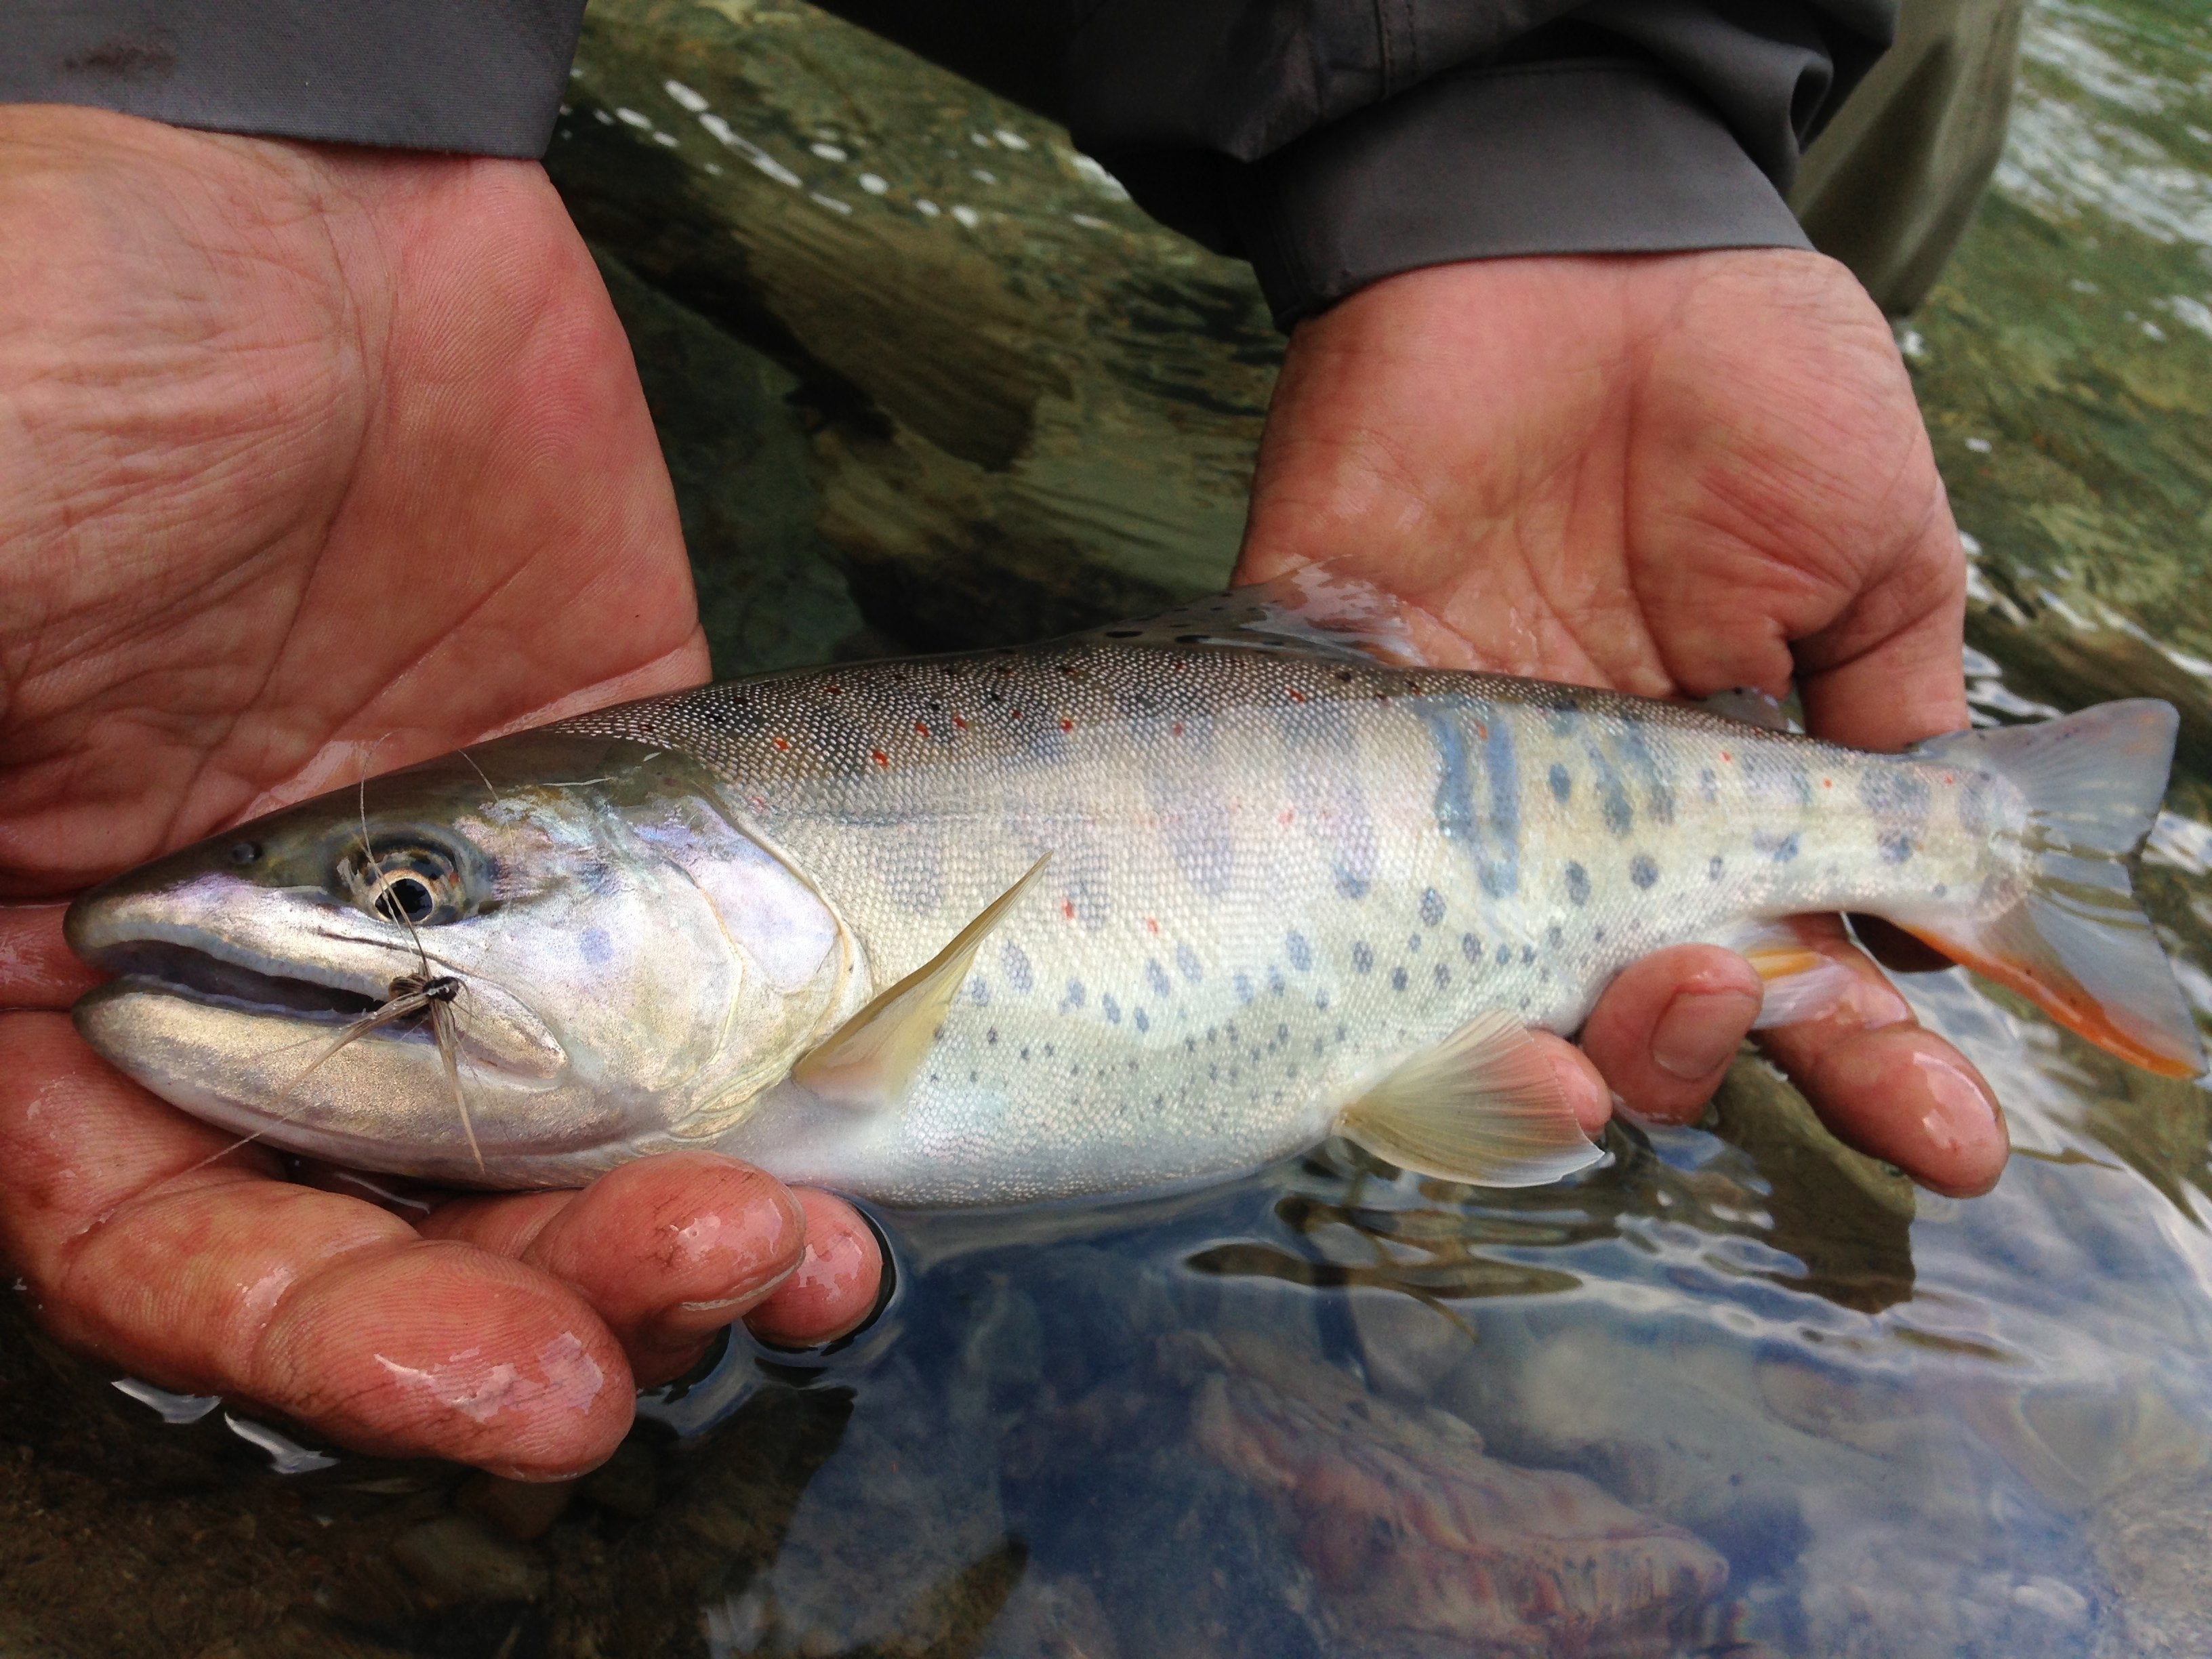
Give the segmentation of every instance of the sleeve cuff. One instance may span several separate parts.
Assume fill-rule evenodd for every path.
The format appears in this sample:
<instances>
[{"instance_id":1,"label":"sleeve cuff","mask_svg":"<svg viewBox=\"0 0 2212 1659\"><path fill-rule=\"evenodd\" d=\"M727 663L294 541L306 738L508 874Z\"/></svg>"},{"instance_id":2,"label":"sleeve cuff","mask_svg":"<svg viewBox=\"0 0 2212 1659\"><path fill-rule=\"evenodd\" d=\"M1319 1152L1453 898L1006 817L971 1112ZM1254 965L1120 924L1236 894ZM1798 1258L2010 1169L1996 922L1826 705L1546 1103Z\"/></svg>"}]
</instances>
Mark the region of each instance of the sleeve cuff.
<instances>
[{"instance_id":1,"label":"sleeve cuff","mask_svg":"<svg viewBox=\"0 0 2212 1659\"><path fill-rule=\"evenodd\" d=\"M581 0L60 0L56 3L7 4L0 19L0 101L87 105L190 127L284 137L520 157L538 157L549 143L581 21Z\"/></svg>"},{"instance_id":2,"label":"sleeve cuff","mask_svg":"<svg viewBox=\"0 0 2212 1659\"><path fill-rule=\"evenodd\" d=\"M1285 328L1381 277L1419 267L1476 258L1546 254L1653 252L1724 247L1811 246L1784 200L1715 112L1656 66L1626 59L1571 59L1457 70L1306 137L1258 162L1231 168L1227 182L1228 206L1279 325Z\"/></svg>"}]
</instances>

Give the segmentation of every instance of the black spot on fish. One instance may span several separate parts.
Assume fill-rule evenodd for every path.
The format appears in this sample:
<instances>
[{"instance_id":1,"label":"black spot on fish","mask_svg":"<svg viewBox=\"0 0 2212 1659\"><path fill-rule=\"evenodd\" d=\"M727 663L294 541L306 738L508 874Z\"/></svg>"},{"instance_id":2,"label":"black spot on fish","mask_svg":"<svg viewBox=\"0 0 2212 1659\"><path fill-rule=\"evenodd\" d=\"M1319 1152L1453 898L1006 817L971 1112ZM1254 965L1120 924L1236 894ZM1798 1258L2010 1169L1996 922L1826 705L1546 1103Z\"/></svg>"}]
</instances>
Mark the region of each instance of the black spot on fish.
<instances>
[{"instance_id":1,"label":"black spot on fish","mask_svg":"<svg viewBox=\"0 0 2212 1659\"><path fill-rule=\"evenodd\" d=\"M1148 1031L1150 1023L1146 1011L1141 1007L1133 1010L1133 1021L1136 1030L1140 1033Z\"/></svg>"},{"instance_id":2,"label":"black spot on fish","mask_svg":"<svg viewBox=\"0 0 2212 1659\"><path fill-rule=\"evenodd\" d=\"M1100 1008L1110 1024L1119 1024L1121 1017L1121 1009L1117 1000L1109 994L1101 994Z\"/></svg>"},{"instance_id":3,"label":"black spot on fish","mask_svg":"<svg viewBox=\"0 0 2212 1659\"><path fill-rule=\"evenodd\" d=\"M1512 959L1512 952L1510 945L1502 944L1496 948L1495 961L1500 966L1510 965Z\"/></svg>"},{"instance_id":4,"label":"black spot on fish","mask_svg":"<svg viewBox=\"0 0 2212 1659\"><path fill-rule=\"evenodd\" d=\"M1364 940L1354 944L1352 953L1352 961L1355 972L1364 975L1371 970L1373 964L1373 955L1370 948Z\"/></svg>"},{"instance_id":5,"label":"black spot on fish","mask_svg":"<svg viewBox=\"0 0 2212 1659\"><path fill-rule=\"evenodd\" d=\"M1233 983L1234 990L1240 1002L1249 1003L1254 994L1251 981L1248 975L1239 973L1234 976Z\"/></svg>"},{"instance_id":6,"label":"black spot on fish","mask_svg":"<svg viewBox=\"0 0 2212 1659\"><path fill-rule=\"evenodd\" d=\"M1708 878L1710 881L1717 881L1720 879L1724 867L1724 860L1721 855L1714 854L1708 860Z\"/></svg>"},{"instance_id":7,"label":"black spot on fish","mask_svg":"<svg viewBox=\"0 0 2212 1659\"><path fill-rule=\"evenodd\" d=\"M1441 895L1432 887L1425 890L1420 901L1419 910L1420 919L1425 925L1432 927L1440 925L1445 915L1445 903Z\"/></svg>"},{"instance_id":8,"label":"black spot on fish","mask_svg":"<svg viewBox=\"0 0 2212 1659\"><path fill-rule=\"evenodd\" d=\"M988 1046L996 1046L1000 1039L1000 1035L997 1028L994 1027L987 1030L986 1038Z\"/></svg>"},{"instance_id":9,"label":"black spot on fish","mask_svg":"<svg viewBox=\"0 0 2212 1659\"><path fill-rule=\"evenodd\" d=\"M1520 959L1522 965L1528 965L1534 962L1535 955L1534 945L1523 945L1521 949Z\"/></svg>"},{"instance_id":10,"label":"black spot on fish","mask_svg":"<svg viewBox=\"0 0 2212 1659\"><path fill-rule=\"evenodd\" d=\"M1481 944L1478 937L1470 933L1462 934L1461 943L1462 956L1470 964L1479 964L1483 955Z\"/></svg>"},{"instance_id":11,"label":"black spot on fish","mask_svg":"<svg viewBox=\"0 0 2212 1659\"><path fill-rule=\"evenodd\" d=\"M1194 984L1200 982L1202 977L1202 968L1199 957L1188 943L1176 945L1175 957L1177 969L1186 980Z\"/></svg>"},{"instance_id":12,"label":"black spot on fish","mask_svg":"<svg viewBox=\"0 0 2212 1659\"><path fill-rule=\"evenodd\" d=\"M1285 936L1285 951L1293 969L1300 972L1309 971L1311 964L1311 951L1310 945L1302 933L1293 931Z\"/></svg>"},{"instance_id":13,"label":"black spot on fish","mask_svg":"<svg viewBox=\"0 0 2212 1659\"><path fill-rule=\"evenodd\" d=\"M1893 832L1882 836L1879 843L1881 856L1887 864L1899 865L1910 860L1913 851L1912 843L1909 836L1901 832Z\"/></svg>"},{"instance_id":14,"label":"black spot on fish","mask_svg":"<svg viewBox=\"0 0 2212 1659\"><path fill-rule=\"evenodd\" d=\"M1340 895L1347 899L1355 901L1363 899L1369 890L1369 882L1339 864L1334 872L1334 883Z\"/></svg>"},{"instance_id":15,"label":"black spot on fish","mask_svg":"<svg viewBox=\"0 0 2212 1659\"><path fill-rule=\"evenodd\" d=\"M1570 862L1565 868L1565 878L1568 896L1571 903L1578 907L1586 905L1590 896L1591 888L1586 871L1578 862Z\"/></svg>"},{"instance_id":16,"label":"black spot on fish","mask_svg":"<svg viewBox=\"0 0 2212 1659\"><path fill-rule=\"evenodd\" d=\"M1086 993L1083 981L1072 979L1067 983L1066 1000L1069 1006L1079 1009L1085 1006Z\"/></svg>"},{"instance_id":17,"label":"black spot on fish","mask_svg":"<svg viewBox=\"0 0 2212 1659\"><path fill-rule=\"evenodd\" d=\"M1699 793L1702 799L1709 805L1717 803L1717 776L1712 769L1703 769L1699 777Z\"/></svg>"},{"instance_id":18,"label":"black spot on fish","mask_svg":"<svg viewBox=\"0 0 2212 1659\"><path fill-rule=\"evenodd\" d=\"M1407 972L1404 966L1401 965L1393 969L1390 977L1391 988L1397 993L1406 991L1408 981Z\"/></svg>"},{"instance_id":19,"label":"black spot on fish","mask_svg":"<svg viewBox=\"0 0 2212 1659\"><path fill-rule=\"evenodd\" d=\"M1549 769L1547 781L1551 793L1558 802L1565 804L1570 800L1572 790L1572 780L1567 769L1563 764L1554 763Z\"/></svg>"},{"instance_id":20,"label":"black spot on fish","mask_svg":"<svg viewBox=\"0 0 2212 1659\"><path fill-rule=\"evenodd\" d=\"M1563 930L1557 923L1548 926L1547 932L1547 944L1549 948L1555 951L1560 948L1563 943Z\"/></svg>"},{"instance_id":21,"label":"black spot on fish","mask_svg":"<svg viewBox=\"0 0 2212 1659\"><path fill-rule=\"evenodd\" d=\"M1603 788L1602 817L1607 830L1617 837L1625 837L1634 825L1634 811L1626 791L1616 780L1607 780Z\"/></svg>"},{"instance_id":22,"label":"black spot on fish","mask_svg":"<svg viewBox=\"0 0 2212 1659\"><path fill-rule=\"evenodd\" d=\"M1451 976L1449 969L1445 963L1439 962L1434 965L1432 972L1434 982L1437 988L1442 989L1449 987Z\"/></svg>"},{"instance_id":23,"label":"black spot on fish","mask_svg":"<svg viewBox=\"0 0 2212 1659\"><path fill-rule=\"evenodd\" d=\"M1271 964L1268 969L1268 987L1270 994L1276 996L1283 995L1286 988L1280 971Z\"/></svg>"},{"instance_id":24,"label":"black spot on fish","mask_svg":"<svg viewBox=\"0 0 2212 1659\"><path fill-rule=\"evenodd\" d=\"M1146 975L1147 984L1156 996L1164 999L1170 995L1171 988L1164 971L1157 959L1148 959L1146 964Z\"/></svg>"},{"instance_id":25,"label":"black spot on fish","mask_svg":"<svg viewBox=\"0 0 2212 1659\"><path fill-rule=\"evenodd\" d=\"M1410 952L1418 953L1421 947L1421 934L1408 934L1407 948Z\"/></svg>"},{"instance_id":26,"label":"black spot on fish","mask_svg":"<svg viewBox=\"0 0 2212 1659\"><path fill-rule=\"evenodd\" d=\"M1931 890L1932 896L1940 899L1948 896L1948 884L1936 884Z\"/></svg>"},{"instance_id":27,"label":"black spot on fish","mask_svg":"<svg viewBox=\"0 0 2212 1659\"><path fill-rule=\"evenodd\" d=\"M1764 851L1770 850L1773 862L1784 863L1794 860L1799 854L1801 848L1799 833L1794 832L1776 841L1770 837L1754 836L1754 846Z\"/></svg>"},{"instance_id":28,"label":"black spot on fish","mask_svg":"<svg viewBox=\"0 0 2212 1659\"><path fill-rule=\"evenodd\" d=\"M1032 989L1033 981L1031 964L1021 947L1011 939L1002 945L1001 964L1009 982L1017 994L1026 994Z\"/></svg>"},{"instance_id":29,"label":"black spot on fish","mask_svg":"<svg viewBox=\"0 0 2212 1659\"><path fill-rule=\"evenodd\" d=\"M1648 890L1656 884L1659 877L1658 866L1648 854L1638 854L1632 861L1630 868L1631 879L1638 889Z\"/></svg>"}]
</instances>

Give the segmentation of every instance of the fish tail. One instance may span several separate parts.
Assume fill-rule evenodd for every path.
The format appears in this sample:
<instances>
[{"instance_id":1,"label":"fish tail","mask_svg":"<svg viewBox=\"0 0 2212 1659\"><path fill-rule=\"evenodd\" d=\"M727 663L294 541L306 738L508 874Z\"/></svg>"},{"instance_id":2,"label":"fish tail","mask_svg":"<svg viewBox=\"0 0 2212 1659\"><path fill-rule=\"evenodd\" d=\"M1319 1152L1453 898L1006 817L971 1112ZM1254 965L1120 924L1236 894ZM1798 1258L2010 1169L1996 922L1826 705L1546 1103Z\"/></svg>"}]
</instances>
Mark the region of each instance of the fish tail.
<instances>
[{"instance_id":1,"label":"fish tail","mask_svg":"<svg viewBox=\"0 0 2212 1659\"><path fill-rule=\"evenodd\" d=\"M2165 702L2138 699L2101 704L2054 721L1953 733L1919 746L1915 754L1997 774L2018 788L2028 805L2031 879L2012 908L1991 916L1959 918L1931 911L1890 919L1974 971L2030 999L2058 1023L2107 1051L2162 1076L2194 1077L2206 1070L2206 1059L2193 1018L2151 925L2132 895L2127 862L2153 824L2165 793L2179 723L2175 709Z\"/></svg>"}]
</instances>

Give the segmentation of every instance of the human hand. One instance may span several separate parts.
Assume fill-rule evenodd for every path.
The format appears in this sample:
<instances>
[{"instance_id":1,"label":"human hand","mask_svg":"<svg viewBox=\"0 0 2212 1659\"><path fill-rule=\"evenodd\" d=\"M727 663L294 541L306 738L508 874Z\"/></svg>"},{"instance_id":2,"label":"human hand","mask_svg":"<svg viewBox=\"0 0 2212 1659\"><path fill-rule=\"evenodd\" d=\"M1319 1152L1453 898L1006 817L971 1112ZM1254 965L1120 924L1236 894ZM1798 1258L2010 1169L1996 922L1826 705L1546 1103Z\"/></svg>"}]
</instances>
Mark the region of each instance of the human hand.
<instances>
[{"instance_id":1,"label":"human hand","mask_svg":"<svg viewBox=\"0 0 2212 1659\"><path fill-rule=\"evenodd\" d=\"M88 981L60 944L58 897L240 817L503 731L703 680L708 669L672 497L626 343L587 252L534 164L343 150L196 133L82 109L0 107L0 1008L61 1010ZM367 1450L447 1455L528 1476L572 1473L605 1457L629 1423L633 1388L679 1373L733 1316L790 1346L824 1341L866 1316L881 1273L875 1239L851 1207L716 1157L676 1155L627 1165L582 1193L378 1205L327 1176L288 1182L281 1161L182 1117L93 1057L57 1012L0 1014L0 1243L51 1329L161 1386L246 1397Z\"/></svg>"},{"instance_id":2,"label":"human hand","mask_svg":"<svg viewBox=\"0 0 2212 1659\"><path fill-rule=\"evenodd\" d=\"M1964 557L1910 385L1885 320L1844 267L1811 253L1752 250L1664 255L1500 259L1429 268L1380 282L1300 326L1293 338L1264 434L1238 582L1263 580L1325 560L1408 603L1419 653L1441 667L1478 667L1669 698L1749 685L1780 696L1796 682L1814 735L1884 750L1967 724L1962 673ZM1948 1194L1985 1191L2001 1174L2008 1143L1992 1093L1964 1056L1915 1023L1908 1005L1835 923L1818 947L1852 967L1852 990L1826 1016L1759 1038L1838 1136ZM1634 963L1608 988L1583 1031L1581 1054L1560 1043L1554 1059L1587 1128L1602 1125L1611 1090L1634 1115L1661 1122L1696 1119L1759 1008L1760 981L1744 959L1711 946L1680 946Z\"/></svg>"}]
</instances>

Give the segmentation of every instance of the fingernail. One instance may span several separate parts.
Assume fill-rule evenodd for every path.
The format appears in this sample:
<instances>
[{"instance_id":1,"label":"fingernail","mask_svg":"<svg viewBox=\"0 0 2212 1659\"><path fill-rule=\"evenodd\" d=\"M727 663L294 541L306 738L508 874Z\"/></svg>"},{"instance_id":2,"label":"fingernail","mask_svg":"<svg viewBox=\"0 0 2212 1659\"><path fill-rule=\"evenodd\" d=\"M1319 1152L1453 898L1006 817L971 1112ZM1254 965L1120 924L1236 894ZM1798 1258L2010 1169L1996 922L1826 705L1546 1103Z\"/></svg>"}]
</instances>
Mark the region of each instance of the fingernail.
<instances>
[{"instance_id":1,"label":"fingernail","mask_svg":"<svg viewBox=\"0 0 2212 1659\"><path fill-rule=\"evenodd\" d=\"M1656 1067L1680 1080L1696 1081L1707 1076L1728 1061L1758 1015L1757 1000L1738 991L1678 994L1662 1013L1652 1036L1651 1055Z\"/></svg>"}]
</instances>

